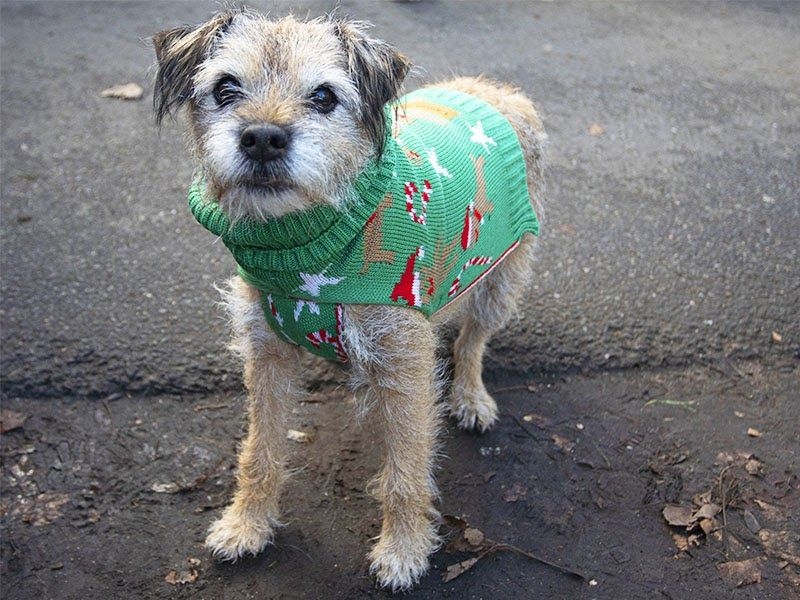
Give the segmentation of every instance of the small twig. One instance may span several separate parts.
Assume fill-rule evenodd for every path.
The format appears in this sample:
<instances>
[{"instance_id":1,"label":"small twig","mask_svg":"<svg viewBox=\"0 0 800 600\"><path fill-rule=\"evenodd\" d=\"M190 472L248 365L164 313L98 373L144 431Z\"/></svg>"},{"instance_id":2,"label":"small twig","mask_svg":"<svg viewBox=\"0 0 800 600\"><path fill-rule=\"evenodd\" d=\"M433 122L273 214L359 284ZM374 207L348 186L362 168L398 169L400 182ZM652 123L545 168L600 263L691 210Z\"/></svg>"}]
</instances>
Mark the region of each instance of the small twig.
<instances>
[{"instance_id":1,"label":"small twig","mask_svg":"<svg viewBox=\"0 0 800 600\"><path fill-rule=\"evenodd\" d=\"M724 545L727 553L727 534L728 536L727 527L726 502L726 496L725 487L723 483L725 473L730 469L732 465L728 465L720 472L719 479L719 485L723 525L722 532Z\"/></svg>"},{"instance_id":2,"label":"small twig","mask_svg":"<svg viewBox=\"0 0 800 600\"><path fill-rule=\"evenodd\" d=\"M549 567L557 570L562 573L572 577L578 578L584 581L588 581L588 577L579 572L542 558L522 549L507 543L495 543L480 554L478 558L482 558L486 555L501 550L508 550L517 553Z\"/></svg>"},{"instance_id":3,"label":"small twig","mask_svg":"<svg viewBox=\"0 0 800 600\"><path fill-rule=\"evenodd\" d=\"M528 384L522 384L524 385L519 385L503 387L492 390L490 394L497 394L509 392L514 391L525 391L532 392Z\"/></svg>"},{"instance_id":4,"label":"small twig","mask_svg":"<svg viewBox=\"0 0 800 600\"><path fill-rule=\"evenodd\" d=\"M218 410L230 407L230 405L226 403L221 404L201 405L194 407L194 412L198 412L210 410Z\"/></svg>"}]
</instances>

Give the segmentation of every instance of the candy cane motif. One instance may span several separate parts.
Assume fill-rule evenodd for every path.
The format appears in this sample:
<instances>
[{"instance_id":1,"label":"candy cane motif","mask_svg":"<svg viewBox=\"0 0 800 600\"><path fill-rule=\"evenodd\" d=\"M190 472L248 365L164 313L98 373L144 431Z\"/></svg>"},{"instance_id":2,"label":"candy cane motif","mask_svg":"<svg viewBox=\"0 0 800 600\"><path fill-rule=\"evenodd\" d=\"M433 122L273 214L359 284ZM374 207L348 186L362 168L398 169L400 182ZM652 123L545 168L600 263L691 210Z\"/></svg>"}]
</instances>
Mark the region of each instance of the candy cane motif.
<instances>
[{"instance_id":1,"label":"candy cane motif","mask_svg":"<svg viewBox=\"0 0 800 600\"><path fill-rule=\"evenodd\" d=\"M306 336L307 341L318 350L323 343L332 345L337 356L340 362L348 362L348 357L341 342L343 335L342 310L342 305L338 304L335 307L336 331L336 335L331 335L325 328L317 331L308 333Z\"/></svg>"},{"instance_id":2,"label":"candy cane motif","mask_svg":"<svg viewBox=\"0 0 800 600\"><path fill-rule=\"evenodd\" d=\"M427 221L426 212L432 189L429 180L423 181L423 190L421 194L422 207L421 214L417 214L414 205L413 196L419 191L417 185L413 182L408 182L404 184L404 189L406 201L406 210L413 221L419 224L426 225Z\"/></svg>"},{"instance_id":3,"label":"candy cane motif","mask_svg":"<svg viewBox=\"0 0 800 600\"><path fill-rule=\"evenodd\" d=\"M271 294L268 294L267 298L270 311L273 317L278 324L282 329L284 322L282 315L278 311Z\"/></svg>"},{"instance_id":4,"label":"candy cane motif","mask_svg":"<svg viewBox=\"0 0 800 600\"><path fill-rule=\"evenodd\" d=\"M470 259L463 265L459 274L454 281L449 289L448 296L451 297L457 294L461 288L461 280L466 270L471 267L476 266L481 266L491 264L493 260L491 257L485 256L478 256Z\"/></svg>"}]
</instances>

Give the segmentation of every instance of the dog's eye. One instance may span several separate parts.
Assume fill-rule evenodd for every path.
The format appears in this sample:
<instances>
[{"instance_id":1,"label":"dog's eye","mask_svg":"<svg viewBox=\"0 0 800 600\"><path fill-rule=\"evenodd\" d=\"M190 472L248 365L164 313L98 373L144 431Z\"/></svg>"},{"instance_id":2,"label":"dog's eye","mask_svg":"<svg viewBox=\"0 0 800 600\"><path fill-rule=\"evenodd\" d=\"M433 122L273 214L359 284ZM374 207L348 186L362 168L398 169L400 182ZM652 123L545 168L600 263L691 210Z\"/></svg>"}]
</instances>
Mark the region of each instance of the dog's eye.
<instances>
[{"instance_id":1,"label":"dog's eye","mask_svg":"<svg viewBox=\"0 0 800 600\"><path fill-rule=\"evenodd\" d=\"M213 96L215 101L219 107L224 107L231 104L243 96L239 81L234 76L226 75L218 81L213 90Z\"/></svg>"},{"instance_id":2,"label":"dog's eye","mask_svg":"<svg viewBox=\"0 0 800 600\"><path fill-rule=\"evenodd\" d=\"M308 98L310 106L315 110L323 114L327 114L334 110L338 102L338 99L332 90L326 86L320 86L313 91Z\"/></svg>"}]
</instances>

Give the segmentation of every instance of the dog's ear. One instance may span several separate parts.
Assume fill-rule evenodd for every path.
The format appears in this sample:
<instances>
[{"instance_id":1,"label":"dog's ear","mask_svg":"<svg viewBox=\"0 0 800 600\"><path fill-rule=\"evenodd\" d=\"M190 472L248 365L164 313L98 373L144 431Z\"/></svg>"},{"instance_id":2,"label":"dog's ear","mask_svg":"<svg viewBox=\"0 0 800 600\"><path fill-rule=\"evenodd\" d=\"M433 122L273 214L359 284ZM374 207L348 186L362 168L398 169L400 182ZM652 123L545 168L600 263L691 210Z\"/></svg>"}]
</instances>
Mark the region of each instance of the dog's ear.
<instances>
[{"instance_id":1,"label":"dog's ear","mask_svg":"<svg viewBox=\"0 0 800 600\"><path fill-rule=\"evenodd\" d=\"M217 14L209 21L195 27L181 26L157 33L152 39L157 59L157 68L153 96L153 103L156 122L160 124L165 116L184 104L191 96L194 75L198 66L211 52L217 40L242 11L228 10Z\"/></svg>"},{"instance_id":2,"label":"dog's ear","mask_svg":"<svg viewBox=\"0 0 800 600\"><path fill-rule=\"evenodd\" d=\"M368 37L366 32L370 25L363 22L334 18L330 21L344 48L348 62L348 70L358 88L362 103L361 116L362 125L380 155L385 140L386 128L383 106L397 97L403 81L411 66L409 59L390 45L380 40Z\"/></svg>"}]
</instances>

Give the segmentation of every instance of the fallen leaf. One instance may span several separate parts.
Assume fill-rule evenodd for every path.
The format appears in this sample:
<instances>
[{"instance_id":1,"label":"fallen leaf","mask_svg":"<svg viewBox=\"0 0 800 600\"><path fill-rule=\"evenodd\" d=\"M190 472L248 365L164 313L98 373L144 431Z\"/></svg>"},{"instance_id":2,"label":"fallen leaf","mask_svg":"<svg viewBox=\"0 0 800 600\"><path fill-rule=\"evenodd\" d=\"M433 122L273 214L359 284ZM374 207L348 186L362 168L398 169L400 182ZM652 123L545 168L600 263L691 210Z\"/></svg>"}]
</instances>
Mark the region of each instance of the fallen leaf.
<instances>
[{"instance_id":1,"label":"fallen leaf","mask_svg":"<svg viewBox=\"0 0 800 600\"><path fill-rule=\"evenodd\" d=\"M21 413L5 409L0 409L0 433L4 433L22 427L27 418L27 416Z\"/></svg>"},{"instance_id":2,"label":"fallen leaf","mask_svg":"<svg viewBox=\"0 0 800 600\"><path fill-rule=\"evenodd\" d=\"M718 572L723 581L731 587L736 588L755 583L761 582L761 573L760 568L763 558L752 559L722 563L716 566Z\"/></svg>"},{"instance_id":3,"label":"fallen leaf","mask_svg":"<svg viewBox=\"0 0 800 600\"><path fill-rule=\"evenodd\" d=\"M745 417L745 413L740 411L734 411L734 415L739 418L743 418Z\"/></svg>"},{"instance_id":4,"label":"fallen leaf","mask_svg":"<svg viewBox=\"0 0 800 600\"><path fill-rule=\"evenodd\" d=\"M68 494L51 492L45 492L33 498L24 498L21 505L14 510L14 514L19 514L22 521L38 527L46 525L54 521L61 516L60 508L71 499Z\"/></svg>"},{"instance_id":5,"label":"fallen leaf","mask_svg":"<svg viewBox=\"0 0 800 600\"><path fill-rule=\"evenodd\" d=\"M716 516L722 510L720 506L716 504L712 503L706 503L696 510L692 516L692 520L695 521L703 519L710 519Z\"/></svg>"},{"instance_id":6,"label":"fallen leaf","mask_svg":"<svg viewBox=\"0 0 800 600\"><path fill-rule=\"evenodd\" d=\"M758 536L764 546L766 553L772 556L788 562L796 566L800 566L800 536L796 533L788 531L774 531L766 529L762 529L758 532Z\"/></svg>"},{"instance_id":7,"label":"fallen leaf","mask_svg":"<svg viewBox=\"0 0 800 600\"><path fill-rule=\"evenodd\" d=\"M165 581L171 585L181 585L195 582L198 578L199 575L196 569L190 569L187 571L181 571L180 573L171 569L165 578Z\"/></svg>"},{"instance_id":8,"label":"fallen leaf","mask_svg":"<svg viewBox=\"0 0 800 600\"><path fill-rule=\"evenodd\" d=\"M526 422L532 423L541 429L547 428L550 424L550 420L542 415L531 413L525 415L521 418Z\"/></svg>"},{"instance_id":9,"label":"fallen leaf","mask_svg":"<svg viewBox=\"0 0 800 600\"><path fill-rule=\"evenodd\" d=\"M776 505L765 502L759 499L754 499L754 501L763 512L767 519L771 521L783 521L786 517L786 509Z\"/></svg>"},{"instance_id":10,"label":"fallen leaf","mask_svg":"<svg viewBox=\"0 0 800 600\"><path fill-rule=\"evenodd\" d=\"M679 534L672 534L672 538L679 552L684 552L688 551L689 547L688 539L685 535Z\"/></svg>"},{"instance_id":11,"label":"fallen leaf","mask_svg":"<svg viewBox=\"0 0 800 600\"><path fill-rule=\"evenodd\" d=\"M470 527L465 529L463 535L465 540L472 546L476 547L481 545L485 540L485 536L482 531L476 528Z\"/></svg>"},{"instance_id":12,"label":"fallen leaf","mask_svg":"<svg viewBox=\"0 0 800 600\"><path fill-rule=\"evenodd\" d=\"M515 483L512 487L506 490L503 495L503 499L507 502L516 502L527 494L527 488L523 486L519 483Z\"/></svg>"},{"instance_id":13,"label":"fallen leaf","mask_svg":"<svg viewBox=\"0 0 800 600\"><path fill-rule=\"evenodd\" d=\"M474 557L449 566L446 568L446 572L443 576L443 581L448 582L458 577L470 569L479 561L479 557Z\"/></svg>"},{"instance_id":14,"label":"fallen leaf","mask_svg":"<svg viewBox=\"0 0 800 600\"><path fill-rule=\"evenodd\" d=\"M187 562L190 567L196 567L200 565L201 563L201 559L192 557L187 557Z\"/></svg>"},{"instance_id":15,"label":"fallen leaf","mask_svg":"<svg viewBox=\"0 0 800 600\"><path fill-rule=\"evenodd\" d=\"M605 131L604 127L596 123L594 123L589 126L588 131L590 135L594 136L598 136L602 135Z\"/></svg>"},{"instance_id":16,"label":"fallen leaf","mask_svg":"<svg viewBox=\"0 0 800 600\"><path fill-rule=\"evenodd\" d=\"M139 85L135 83L129 83L112 86L106 89L101 92L101 96L126 100L139 100L143 94L143 88Z\"/></svg>"},{"instance_id":17,"label":"fallen leaf","mask_svg":"<svg viewBox=\"0 0 800 600\"><path fill-rule=\"evenodd\" d=\"M310 443L313 439L313 434L306 432L291 429L287 431L287 439L300 443Z\"/></svg>"},{"instance_id":18,"label":"fallen leaf","mask_svg":"<svg viewBox=\"0 0 800 600\"><path fill-rule=\"evenodd\" d=\"M713 532L719 530L719 524L717 520L713 519L704 518L699 520L699 525L704 534L708 536Z\"/></svg>"},{"instance_id":19,"label":"fallen leaf","mask_svg":"<svg viewBox=\"0 0 800 600\"><path fill-rule=\"evenodd\" d=\"M575 445L574 443L567 439L557 434L553 434L551 438L552 440L559 449L566 454L571 453Z\"/></svg>"},{"instance_id":20,"label":"fallen leaf","mask_svg":"<svg viewBox=\"0 0 800 600\"><path fill-rule=\"evenodd\" d=\"M749 457L744 466L746 471L751 475L755 476L759 476L763 474L763 465L758 459L754 457Z\"/></svg>"},{"instance_id":21,"label":"fallen leaf","mask_svg":"<svg viewBox=\"0 0 800 600\"><path fill-rule=\"evenodd\" d=\"M159 482L154 482L151 487L151 491L158 493L174 494L180 491L180 487L176 483L172 482L161 483Z\"/></svg>"},{"instance_id":22,"label":"fallen leaf","mask_svg":"<svg viewBox=\"0 0 800 600\"><path fill-rule=\"evenodd\" d=\"M757 438L762 437L763 434L758 430L752 427L747 429L747 435L751 437Z\"/></svg>"},{"instance_id":23,"label":"fallen leaf","mask_svg":"<svg viewBox=\"0 0 800 600\"><path fill-rule=\"evenodd\" d=\"M746 525L751 532L755 534L762 528L753 513L748 510L744 510L743 515L744 520Z\"/></svg>"},{"instance_id":24,"label":"fallen leaf","mask_svg":"<svg viewBox=\"0 0 800 600\"><path fill-rule=\"evenodd\" d=\"M775 343L780 343L784 340L783 339L781 334L775 331L772 331L771 336L772 341Z\"/></svg>"},{"instance_id":25,"label":"fallen leaf","mask_svg":"<svg viewBox=\"0 0 800 600\"><path fill-rule=\"evenodd\" d=\"M694 522L693 515L693 511L690 507L686 507L673 505L666 505L662 511L663 516L669 525L680 527L687 527Z\"/></svg>"}]
</instances>

